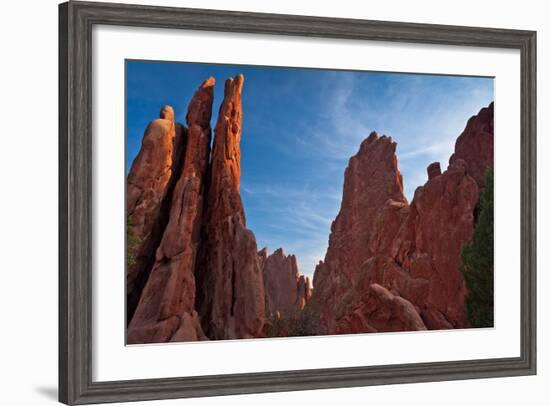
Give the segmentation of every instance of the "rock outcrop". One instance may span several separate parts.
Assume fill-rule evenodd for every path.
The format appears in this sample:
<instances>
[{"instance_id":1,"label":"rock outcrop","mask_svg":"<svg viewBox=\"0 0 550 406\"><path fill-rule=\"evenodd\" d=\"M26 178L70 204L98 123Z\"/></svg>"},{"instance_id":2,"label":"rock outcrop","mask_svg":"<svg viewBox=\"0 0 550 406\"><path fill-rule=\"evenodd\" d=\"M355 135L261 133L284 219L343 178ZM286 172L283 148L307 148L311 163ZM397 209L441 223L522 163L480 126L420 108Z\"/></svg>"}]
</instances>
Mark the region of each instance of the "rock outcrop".
<instances>
[{"instance_id":1,"label":"rock outcrop","mask_svg":"<svg viewBox=\"0 0 550 406\"><path fill-rule=\"evenodd\" d=\"M267 250L265 247L258 255L263 273L265 291L266 317L272 317L278 314L281 317L296 315L305 305L312 293L310 283L308 278L300 274L297 261L295 255L285 255L281 247L267 257Z\"/></svg>"},{"instance_id":2,"label":"rock outcrop","mask_svg":"<svg viewBox=\"0 0 550 406\"><path fill-rule=\"evenodd\" d=\"M384 136L380 137L374 132L362 142L357 154L351 158L345 172L343 194L340 211L332 224L329 245L325 258L316 268L313 281L314 295L318 295L321 303L321 316L329 332L335 331L337 319L342 315L337 314L343 305L342 300L353 292L358 292L357 283L360 269L363 263L375 253L368 246L373 238L380 238L374 232L375 223L379 214L388 200L403 204L407 202L403 192L402 177L397 167L396 144L390 137Z\"/></svg>"},{"instance_id":3,"label":"rock outcrop","mask_svg":"<svg viewBox=\"0 0 550 406\"><path fill-rule=\"evenodd\" d=\"M262 250L258 251L258 260L260 268L261 269L263 269L264 264L269 254L268 253L268 248L266 247L265 246Z\"/></svg>"},{"instance_id":4,"label":"rock outcrop","mask_svg":"<svg viewBox=\"0 0 550 406\"><path fill-rule=\"evenodd\" d=\"M307 303L310 299L313 293L311 283L309 277L302 275L301 274L298 280L297 308L302 310Z\"/></svg>"},{"instance_id":5,"label":"rock outcrop","mask_svg":"<svg viewBox=\"0 0 550 406\"><path fill-rule=\"evenodd\" d=\"M381 332L415 331L427 329L422 319L413 305L408 301L397 295L392 294L388 289L376 283L369 285L358 303L358 307L350 309L349 313L339 322L335 333L340 334L358 332L372 333Z\"/></svg>"},{"instance_id":6,"label":"rock outcrop","mask_svg":"<svg viewBox=\"0 0 550 406\"><path fill-rule=\"evenodd\" d=\"M494 158L494 102L487 107L481 109L479 113L469 119L464 130L457 139L454 154L450 157L449 164L460 159L465 161L467 165L469 175L473 177L481 188L483 188L486 169L493 166Z\"/></svg>"},{"instance_id":7,"label":"rock outcrop","mask_svg":"<svg viewBox=\"0 0 550 406\"><path fill-rule=\"evenodd\" d=\"M210 78L203 83L192 98L186 118L187 126L187 144L182 169L173 192L169 213L169 218L160 243L156 251L154 264L134 315L129 326L127 339L128 343L148 343L172 341L193 341L205 338L195 307L195 262L200 240L204 200L204 181L209 161L211 137L210 119L212 110L214 79Z\"/></svg>"},{"instance_id":8,"label":"rock outcrop","mask_svg":"<svg viewBox=\"0 0 550 406\"><path fill-rule=\"evenodd\" d=\"M228 79L225 84L224 99L220 108L217 123L215 127L208 191L207 207L204 231L204 248L199 269L197 275L199 280L198 299L198 307L205 333L212 339L252 338L261 336L265 319L264 288L263 279L257 256L257 247L254 235L247 227L240 192L240 143L242 124L241 96L244 78L241 74L233 79Z\"/></svg>"},{"instance_id":9,"label":"rock outcrop","mask_svg":"<svg viewBox=\"0 0 550 406\"><path fill-rule=\"evenodd\" d=\"M168 220L167 215L174 185L181 166L181 157L185 148L186 131L182 126L174 121L174 109L170 106L164 106L160 113L160 117L149 124L144 134L140 151L132 165L127 178L127 215L129 232L133 234L138 242L133 254L135 261L127 268L127 323L132 317L150 272L156 249L160 241L165 226Z\"/></svg>"},{"instance_id":10,"label":"rock outcrop","mask_svg":"<svg viewBox=\"0 0 550 406\"><path fill-rule=\"evenodd\" d=\"M461 246L471 241L474 224L474 212L478 202L482 176L492 163L492 104L471 119L457 142L457 148L446 171L442 173L438 162L428 166L428 180L424 186L417 188L412 203L408 204L402 192L402 183L397 166L394 143L388 137L371 134L363 143L357 155L351 158L345 174L343 198L340 212L333 224L325 260L317 266L314 277L314 292L321 306L321 317L329 333L356 333L360 332L458 328L468 327L464 303L466 291L464 279L459 270ZM475 144L476 151L469 152L468 147Z\"/></svg>"},{"instance_id":11,"label":"rock outcrop","mask_svg":"<svg viewBox=\"0 0 550 406\"><path fill-rule=\"evenodd\" d=\"M411 205L400 208L392 213L394 220L380 222L389 224L402 222L396 233L389 227L386 232L386 239L392 240L391 245L379 244L374 255L361 266L360 286L366 288L372 283L378 283L415 304L428 328L433 329L468 327L464 305L465 286L463 277L459 270L461 246L471 240L474 223L474 212L479 196L477 184L467 173L463 162L456 160L444 173L429 180L424 186L417 189ZM389 202L387 210L382 212L381 216L391 217L391 207L393 202Z\"/></svg>"}]
</instances>

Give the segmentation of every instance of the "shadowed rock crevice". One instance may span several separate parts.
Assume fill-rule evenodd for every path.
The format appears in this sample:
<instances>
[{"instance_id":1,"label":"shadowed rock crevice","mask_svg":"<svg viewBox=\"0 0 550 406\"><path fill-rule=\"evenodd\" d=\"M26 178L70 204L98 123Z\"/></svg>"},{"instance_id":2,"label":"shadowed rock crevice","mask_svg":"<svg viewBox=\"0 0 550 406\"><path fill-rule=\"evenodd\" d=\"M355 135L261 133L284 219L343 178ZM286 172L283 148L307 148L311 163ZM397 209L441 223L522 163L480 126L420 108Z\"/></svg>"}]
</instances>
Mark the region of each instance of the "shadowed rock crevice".
<instances>
[{"instance_id":1,"label":"shadowed rock crevice","mask_svg":"<svg viewBox=\"0 0 550 406\"><path fill-rule=\"evenodd\" d=\"M220 108L214 134L204 231L205 239L200 267L196 273L200 288L198 307L204 329L208 336L214 339L249 338L261 336L265 319L263 278L256 255L257 251L255 236L247 227L240 192L240 144L242 124L242 93L244 78L241 74L225 82L224 98Z\"/></svg>"}]
</instances>

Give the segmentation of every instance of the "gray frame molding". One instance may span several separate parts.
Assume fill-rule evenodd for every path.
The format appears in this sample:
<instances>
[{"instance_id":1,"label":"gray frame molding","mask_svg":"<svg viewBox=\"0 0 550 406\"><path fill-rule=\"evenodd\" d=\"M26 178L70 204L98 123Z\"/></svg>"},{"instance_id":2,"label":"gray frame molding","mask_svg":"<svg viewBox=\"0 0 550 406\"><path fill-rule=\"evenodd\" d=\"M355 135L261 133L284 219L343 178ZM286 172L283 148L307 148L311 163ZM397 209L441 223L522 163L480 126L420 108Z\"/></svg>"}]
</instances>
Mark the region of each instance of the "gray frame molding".
<instances>
[{"instance_id":1,"label":"gray frame molding","mask_svg":"<svg viewBox=\"0 0 550 406\"><path fill-rule=\"evenodd\" d=\"M465 379L536 374L536 32L515 30L450 26L267 14L98 3L70 2L59 5L59 401L68 404L79 404L237 394ZM519 49L521 57L521 356L513 358L325 369L123 381L92 382L91 298L92 250L91 242L92 208L91 75L91 32L94 24L304 36L334 38Z\"/></svg>"}]
</instances>

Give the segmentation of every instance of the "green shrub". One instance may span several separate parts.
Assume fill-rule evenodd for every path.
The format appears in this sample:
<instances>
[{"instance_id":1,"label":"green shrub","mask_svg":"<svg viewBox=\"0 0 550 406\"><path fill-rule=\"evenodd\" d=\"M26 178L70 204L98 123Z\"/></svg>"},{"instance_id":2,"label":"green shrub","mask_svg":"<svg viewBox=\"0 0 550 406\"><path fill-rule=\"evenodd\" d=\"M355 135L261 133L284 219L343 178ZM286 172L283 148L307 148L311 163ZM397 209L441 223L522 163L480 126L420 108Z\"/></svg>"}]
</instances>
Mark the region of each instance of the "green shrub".
<instances>
[{"instance_id":1,"label":"green shrub","mask_svg":"<svg viewBox=\"0 0 550 406\"><path fill-rule=\"evenodd\" d=\"M141 241L140 240L135 233L131 223L128 219L127 223L126 228L127 237L126 235L126 246L127 252L126 256L127 268L133 267L137 263L136 252L138 247Z\"/></svg>"},{"instance_id":2,"label":"green shrub","mask_svg":"<svg viewBox=\"0 0 550 406\"><path fill-rule=\"evenodd\" d=\"M468 317L472 327L492 327L494 314L494 287L493 283L494 277L494 215L493 211L494 177L493 168L488 168L485 177L485 187L480 198L479 216L475 226L471 243L463 247L461 255L462 263L460 269L464 275L468 292L466 298L466 305Z\"/></svg>"},{"instance_id":3,"label":"green shrub","mask_svg":"<svg viewBox=\"0 0 550 406\"><path fill-rule=\"evenodd\" d=\"M322 326L319 313L319 306L315 297L312 297L306 304L303 309L291 314L283 314L277 313L268 318L265 331L267 337L289 337L323 335L327 333Z\"/></svg>"},{"instance_id":4,"label":"green shrub","mask_svg":"<svg viewBox=\"0 0 550 406\"><path fill-rule=\"evenodd\" d=\"M319 304L316 297L312 296L305 305L303 309L293 318L294 322L293 322L289 331L289 336L305 336L324 335L326 332L323 327L320 317L320 313Z\"/></svg>"}]
</instances>

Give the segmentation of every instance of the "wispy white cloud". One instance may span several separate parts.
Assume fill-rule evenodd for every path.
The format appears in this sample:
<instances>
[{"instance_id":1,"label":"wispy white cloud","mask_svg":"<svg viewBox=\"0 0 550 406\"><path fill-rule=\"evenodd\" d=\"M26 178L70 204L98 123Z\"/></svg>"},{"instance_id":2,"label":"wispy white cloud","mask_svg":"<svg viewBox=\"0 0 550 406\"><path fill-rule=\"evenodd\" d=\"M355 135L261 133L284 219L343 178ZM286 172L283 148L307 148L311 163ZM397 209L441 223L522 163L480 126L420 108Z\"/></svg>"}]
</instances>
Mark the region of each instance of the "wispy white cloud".
<instances>
[{"instance_id":1,"label":"wispy white cloud","mask_svg":"<svg viewBox=\"0 0 550 406\"><path fill-rule=\"evenodd\" d=\"M426 142L415 148L403 151L400 151L398 155L400 162L407 160L415 159L421 156L432 157L440 157L443 153L447 154L451 151L454 144L454 140L447 139L442 142L438 142L431 144L427 145Z\"/></svg>"},{"instance_id":2,"label":"wispy white cloud","mask_svg":"<svg viewBox=\"0 0 550 406\"><path fill-rule=\"evenodd\" d=\"M246 212L252 214L252 222L247 225L255 232L257 242L259 247L268 246L271 252L280 247L287 253L296 254L302 273L311 277L318 262L323 259L326 251L331 224L339 208L340 200L336 191L326 190L321 186L299 185L268 185L249 182L247 186L242 187L245 203L250 200L246 207ZM257 219L261 219L261 227L257 227L253 222Z\"/></svg>"},{"instance_id":3,"label":"wispy white cloud","mask_svg":"<svg viewBox=\"0 0 550 406\"><path fill-rule=\"evenodd\" d=\"M440 161L443 171L454 148L456 138L464 128L467 119L492 99L492 95L480 89L459 86L445 95L435 84L420 77L401 77L385 86L382 98L379 89L371 88L369 82L359 80L357 75L338 72L319 89L319 103L315 112L292 121L279 120L273 123L283 136L263 140L277 153L316 168L318 176L313 179L295 179L292 187L276 182L243 184L243 191L251 202L247 209L261 216L263 225L256 230L252 224L259 243L268 245L272 251L280 246L288 253L296 254L303 272L311 276L316 264L325 256L331 224L340 208L344 170L350 157L356 153L362 140L373 130L391 136L398 144L397 153L400 169L404 178L405 193L410 202L416 188L427 181L426 167L432 162Z\"/></svg>"}]
</instances>

